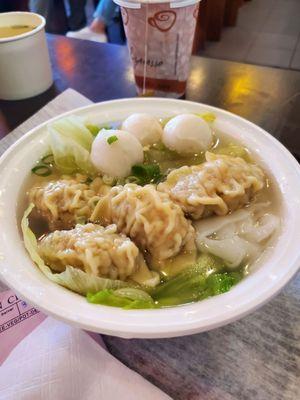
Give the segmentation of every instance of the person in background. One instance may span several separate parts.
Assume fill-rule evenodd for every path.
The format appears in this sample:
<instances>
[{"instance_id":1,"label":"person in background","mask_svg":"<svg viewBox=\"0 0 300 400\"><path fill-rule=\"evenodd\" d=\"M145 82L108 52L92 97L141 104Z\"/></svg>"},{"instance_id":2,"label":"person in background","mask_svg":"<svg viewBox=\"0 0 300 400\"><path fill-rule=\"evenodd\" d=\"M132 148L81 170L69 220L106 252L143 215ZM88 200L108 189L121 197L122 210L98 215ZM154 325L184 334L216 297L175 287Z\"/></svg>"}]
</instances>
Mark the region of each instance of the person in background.
<instances>
[{"instance_id":1,"label":"person in background","mask_svg":"<svg viewBox=\"0 0 300 400\"><path fill-rule=\"evenodd\" d=\"M21 11L28 11L28 1L26 0L0 0L0 10L1 14L2 12Z\"/></svg>"},{"instance_id":2,"label":"person in background","mask_svg":"<svg viewBox=\"0 0 300 400\"><path fill-rule=\"evenodd\" d=\"M107 42L107 38L106 31L109 26L113 24L115 20L119 17L119 6L115 4L112 0L100 0L94 14L94 19L90 26L88 26L80 30L73 32L68 32L66 36L79 39L84 39L91 40L99 42Z\"/></svg>"},{"instance_id":3,"label":"person in background","mask_svg":"<svg viewBox=\"0 0 300 400\"><path fill-rule=\"evenodd\" d=\"M47 22L46 28L47 32L58 33L65 33L69 30L78 30L82 28L86 25L87 21L85 12L86 0L68 0L67 5L69 9L68 18L67 16L65 7L64 0L29 0L29 6L30 10L44 16L46 18Z\"/></svg>"}]
</instances>

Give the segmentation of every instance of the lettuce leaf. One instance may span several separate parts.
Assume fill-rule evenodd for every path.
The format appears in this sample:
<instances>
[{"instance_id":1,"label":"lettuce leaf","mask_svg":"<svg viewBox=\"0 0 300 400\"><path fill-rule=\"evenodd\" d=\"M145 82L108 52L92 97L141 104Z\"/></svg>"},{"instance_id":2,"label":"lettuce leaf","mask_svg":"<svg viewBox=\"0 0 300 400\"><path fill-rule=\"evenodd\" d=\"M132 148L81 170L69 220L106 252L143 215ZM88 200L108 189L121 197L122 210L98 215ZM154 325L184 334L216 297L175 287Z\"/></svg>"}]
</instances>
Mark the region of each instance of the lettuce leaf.
<instances>
[{"instance_id":1,"label":"lettuce leaf","mask_svg":"<svg viewBox=\"0 0 300 400\"><path fill-rule=\"evenodd\" d=\"M125 309L139 309L154 308L155 304L152 299L151 296L142 290L138 289L128 288L113 290L106 289L98 292L94 294L90 293L87 294L87 298L88 302L96 304L100 304L110 306L119 307Z\"/></svg>"},{"instance_id":2,"label":"lettuce leaf","mask_svg":"<svg viewBox=\"0 0 300 400\"><path fill-rule=\"evenodd\" d=\"M48 126L50 145L57 168L63 172L68 174L80 171L89 174L93 174L95 170L90 160L90 149L94 138L92 134L84 124L81 118L73 116L67 117L54 122Z\"/></svg>"},{"instance_id":3,"label":"lettuce leaf","mask_svg":"<svg viewBox=\"0 0 300 400\"><path fill-rule=\"evenodd\" d=\"M179 274L175 277L170 279L151 291L151 295L158 307L179 305L196 301L219 294L226 292L234 285L242 279L242 274L237 272L228 272L224 271L224 263L219 259L210 255L205 254L200 257L197 263L192 267Z\"/></svg>"},{"instance_id":4,"label":"lettuce leaf","mask_svg":"<svg viewBox=\"0 0 300 400\"><path fill-rule=\"evenodd\" d=\"M217 154L226 155L234 157L238 157L242 158L247 162L251 162L251 158L249 153L247 149L244 147L240 145L232 143L230 143L227 145L222 147L218 147L212 150L213 153Z\"/></svg>"},{"instance_id":5,"label":"lettuce leaf","mask_svg":"<svg viewBox=\"0 0 300 400\"><path fill-rule=\"evenodd\" d=\"M104 289L118 289L130 286L136 286L136 285L118 280L113 280L104 278L96 277L78 269L74 268L71 266L67 266L65 271L61 273L53 273L43 260L39 255L37 249L37 240L29 225L28 217L35 205L31 204L26 210L22 219L21 224L25 247L31 258L46 277L55 283L65 287L77 293L84 295L88 293L95 293Z\"/></svg>"}]
</instances>

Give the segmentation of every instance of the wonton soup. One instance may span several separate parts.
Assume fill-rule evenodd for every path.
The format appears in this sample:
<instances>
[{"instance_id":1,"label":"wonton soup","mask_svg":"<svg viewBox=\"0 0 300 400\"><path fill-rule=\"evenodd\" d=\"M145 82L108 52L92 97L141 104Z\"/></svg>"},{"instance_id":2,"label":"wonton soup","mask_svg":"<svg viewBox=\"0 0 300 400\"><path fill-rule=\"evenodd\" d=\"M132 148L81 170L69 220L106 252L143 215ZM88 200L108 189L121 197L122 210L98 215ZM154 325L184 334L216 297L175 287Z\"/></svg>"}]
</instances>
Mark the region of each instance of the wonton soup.
<instances>
[{"instance_id":1,"label":"wonton soup","mask_svg":"<svg viewBox=\"0 0 300 400\"><path fill-rule=\"evenodd\" d=\"M48 126L49 152L37 160L26 183L26 198L21 206L23 216L21 224L25 246L33 261L50 280L86 297L89 302L129 309L158 308L186 304L227 292L247 275L273 241L280 227L279 210L276 191L266 173L243 144L214 129L215 115L181 114L162 121L148 114L134 113L123 121L109 125L95 125L75 116L60 119Z\"/></svg>"},{"instance_id":2,"label":"wonton soup","mask_svg":"<svg viewBox=\"0 0 300 400\"><path fill-rule=\"evenodd\" d=\"M36 27L28 25L13 25L9 26L0 26L0 39L5 38L7 38L17 36L31 31L35 29Z\"/></svg>"}]
</instances>

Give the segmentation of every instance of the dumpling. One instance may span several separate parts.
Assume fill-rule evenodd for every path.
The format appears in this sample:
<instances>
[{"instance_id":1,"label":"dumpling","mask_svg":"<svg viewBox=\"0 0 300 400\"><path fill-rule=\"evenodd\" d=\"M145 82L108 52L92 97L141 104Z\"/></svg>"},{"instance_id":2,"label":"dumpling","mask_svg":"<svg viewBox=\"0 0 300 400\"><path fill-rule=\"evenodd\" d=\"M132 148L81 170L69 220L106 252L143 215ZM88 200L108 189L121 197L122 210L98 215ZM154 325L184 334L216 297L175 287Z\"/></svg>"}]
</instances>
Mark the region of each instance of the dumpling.
<instances>
[{"instance_id":1,"label":"dumpling","mask_svg":"<svg viewBox=\"0 0 300 400\"><path fill-rule=\"evenodd\" d=\"M32 188L28 194L30 202L34 203L36 212L46 220L51 231L58 229L68 229L73 227L79 221L83 222L88 220L94 208L101 196L108 191L110 187L104 184L100 177L95 178L91 183L88 183L88 176L77 174L73 177L63 177L59 180L48 181L41 185Z\"/></svg>"},{"instance_id":2,"label":"dumpling","mask_svg":"<svg viewBox=\"0 0 300 400\"><path fill-rule=\"evenodd\" d=\"M172 171L167 177L166 181L158 184L158 190L169 194L170 198L180 206L185 214L195 219L201 218L211 214L224 215L243 206L250 201L254 194L263 188L265 179L263 171L256 165L248 163L241 158L215 154L206 151L206 162L202 164L189 167L185 166Z\"/></svg>"},{"instance_id":3,"label":"dumpling","mask_svg":"<svg viewBox=\"0 0 300 400\"><path fill-rule=\"evenodd\" d=\"M163 260L176 255L183 249L192 250L195 248L195 231L190 222L185 217L180 207L171 201L167 194L158 192L153 185L147 185L143 187L135 184L127 184L124 186L116 186L112 188L107 195L101 198L92 215L91 220L106 225L113 223L117 225L118 231L122 232L131 238L140 248L149 252L153 258Z\"/></svg>"},{"instance_id":4,"label":"dumpling","mask_svg":"<svg viewBox=\"0 0 300 400\"><path fill-rule=\"evenodd\" d=\"M60 272L64 271L66 266L70 265L80 269L92 275L113 279L117 279L124 280L137 271L144 262L143 258L137 247L129 238L124 235L116 233L116 225L111 225L106 228L90 223L85 225L78 224L74 229L70 230L55 231L43 237L38 243L38 250L39 254L48 265L54 270Z\"/></svg>"}]
</instances>

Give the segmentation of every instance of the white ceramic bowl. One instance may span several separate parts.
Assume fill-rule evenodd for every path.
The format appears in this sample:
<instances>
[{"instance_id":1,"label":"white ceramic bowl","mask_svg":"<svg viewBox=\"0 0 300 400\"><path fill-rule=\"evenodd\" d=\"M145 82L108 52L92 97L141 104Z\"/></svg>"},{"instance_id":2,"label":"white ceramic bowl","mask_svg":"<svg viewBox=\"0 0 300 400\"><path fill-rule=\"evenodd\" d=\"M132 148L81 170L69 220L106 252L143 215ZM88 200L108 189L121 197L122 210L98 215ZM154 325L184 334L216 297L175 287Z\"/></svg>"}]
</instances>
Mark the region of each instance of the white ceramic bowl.
<instances>
[{"instance_id":1,"label":"white ceramic bowl","mask_svg":"<svg viewBox=\"0 0 300 400\"><path fill-rule=\"evenodd\" d=\"M300 168L297 162L281 144L266 132L253 124L231 113L202 104L175 100L146 98L110 101L81 108L67 114L87 116L92 120L104 123L123 119L133 112L148 112L160 117L187 112L212 112L216 114L218 123L223 131L240 140L261 160L261 164L272 174L282 198L282 230L273 248L249 276L227 293L196 303L178 307L154 310L127 310L90 304L84 298L49 281L32 262L23 246L17 213L17 203L23 192L22 185L34 162L44 153L46 146L46 124L41 125L28 133L12 146L0 159L0 251L1 255L0 268L0 278L4 281L22 297L42 311L66 322L88 330L128 338L155 338L187 335L219 327L244 316L269 300L289 281L296 272L300 263L299 247L300 241Z\"/></svg>"}]
</instances>

